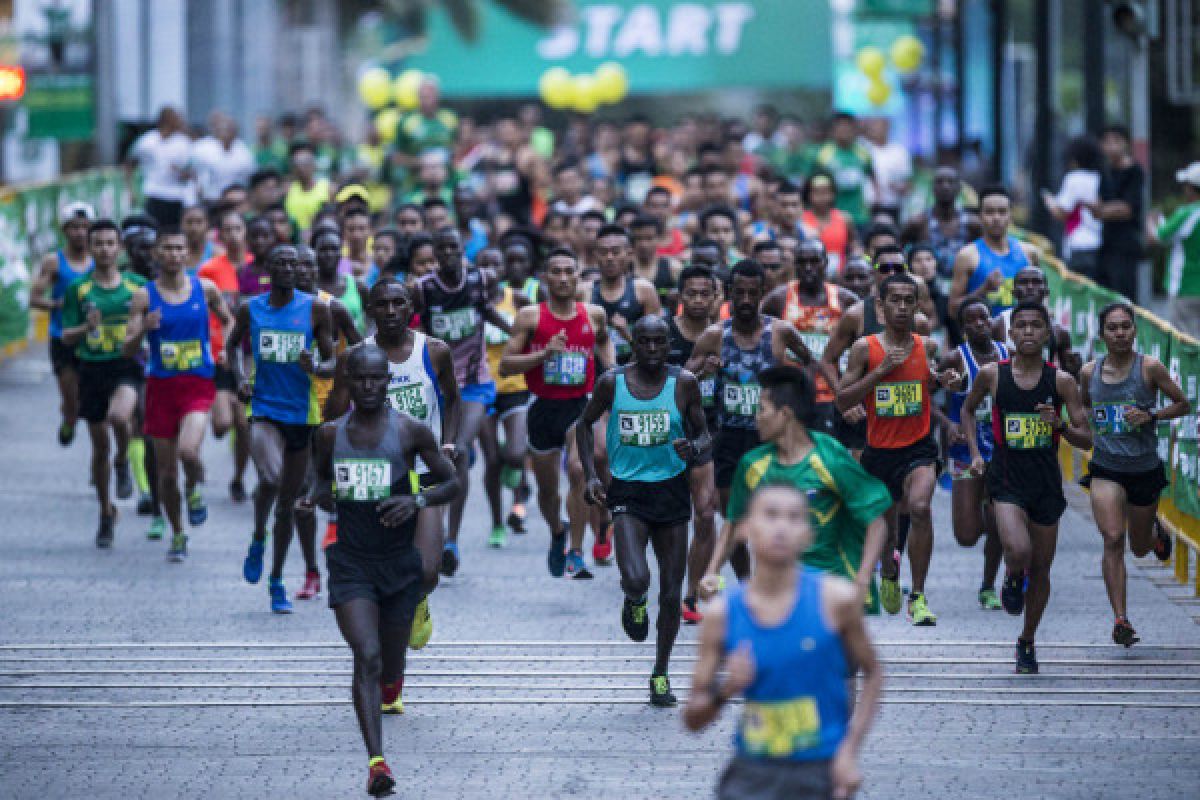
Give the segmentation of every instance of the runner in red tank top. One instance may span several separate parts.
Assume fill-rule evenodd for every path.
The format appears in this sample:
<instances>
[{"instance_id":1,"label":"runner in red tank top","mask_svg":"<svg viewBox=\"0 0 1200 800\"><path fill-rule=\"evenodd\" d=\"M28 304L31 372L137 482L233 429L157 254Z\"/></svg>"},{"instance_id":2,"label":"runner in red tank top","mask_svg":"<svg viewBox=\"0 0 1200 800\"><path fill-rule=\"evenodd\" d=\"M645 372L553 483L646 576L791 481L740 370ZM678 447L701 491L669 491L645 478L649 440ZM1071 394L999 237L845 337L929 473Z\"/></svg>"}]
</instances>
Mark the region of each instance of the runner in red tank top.
<instances>
[{"instance_id":1,"label":"runner in red tank top","mask_svg":"<svg viewBox=\"0 0 1200 800\"><path fill-rule=\"evenodd\" d=\"M885 482L895 502L891 514L902 504L912 518L908 544L912 581L908 612L912 625L935 626L937 617L927 607L924 590L933 544L931 501L939 469L939 452L930 434L930 393L936 388L928 361L936 354L936 343L912 331L918 304L917 282L903 273L887 278L880 288L885 324L884 332L859 339L851 349L849 364L837 395L839 408L848 409L861 401L866 405L868 424L868 445L860 461L866 471ZM900 610L899 559L896 555L884 561L880 591L882 605L891 614ZM956 370L947 370L936 377L944 385L955 385L960 378ZM894 544L884 552L896 552Z\"/></svg>"},{"instance_id":2,"label":"runner in red tank top","mask_svg":"<svg viewBox=\"0 0 1200 800\"><path fill-rule=\"evenodd\" d=\"M532 458L539 508L552 534L547 560L549 572L555 577L563 576L567 560L567 527L562 523L559 482L562 454L569 430L584 409L599 367L601 372L615 363L615 354L607 333L607 318L602 307L575 301L579 269L578 259L570 249L558 248L546 258L544 285L549 301L523 307L517 314L510 339L498 366L501 376L523 374L535 399L528 411L529 450ZM583 497L583 481L573 483L567 503L571 540L572 577L592 577L582 566L582 541L589 511ZM570 452L568 469L583 473L576 454Z\"/></svg>"}]
</instances>

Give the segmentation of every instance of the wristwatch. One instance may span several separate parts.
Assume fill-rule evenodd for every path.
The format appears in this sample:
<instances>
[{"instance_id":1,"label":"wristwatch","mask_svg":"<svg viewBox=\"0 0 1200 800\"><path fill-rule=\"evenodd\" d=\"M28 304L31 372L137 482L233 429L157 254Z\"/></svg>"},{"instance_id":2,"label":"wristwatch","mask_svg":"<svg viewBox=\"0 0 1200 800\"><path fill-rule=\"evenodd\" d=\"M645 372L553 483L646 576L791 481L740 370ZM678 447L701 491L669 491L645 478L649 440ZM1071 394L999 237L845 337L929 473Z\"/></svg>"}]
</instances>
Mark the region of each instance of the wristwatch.
<instances>
[{"instance_id":1,"label":"wristwatch","mask_svg":"<svg viewBox=\"0 0 1200 800\"><path fill-rule=\"evenodd\" d=\"M423 509L427 507L428 503L426 496L422 493L419 493L414 496L415 507L419 510Z\"/></svg>"}]
</instances>

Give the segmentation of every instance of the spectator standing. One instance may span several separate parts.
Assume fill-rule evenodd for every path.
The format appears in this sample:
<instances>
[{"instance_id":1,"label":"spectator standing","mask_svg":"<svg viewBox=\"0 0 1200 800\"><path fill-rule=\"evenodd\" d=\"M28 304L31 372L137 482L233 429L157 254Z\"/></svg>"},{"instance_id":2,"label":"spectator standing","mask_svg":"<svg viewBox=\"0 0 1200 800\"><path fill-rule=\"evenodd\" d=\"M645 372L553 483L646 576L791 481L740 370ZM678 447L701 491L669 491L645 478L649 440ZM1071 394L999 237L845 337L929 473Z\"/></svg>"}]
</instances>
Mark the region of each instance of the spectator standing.
<instances>
[{"instance_id":1,"label":"spectator standing","mask_svg":"<svg viewBox=\"0 0 1200 800\"><path fill-rule=\"evenodd\" d=\"M1144 170L1132 157L1129 131L1121 126L1113 125L1105 128L1101 137L1101 148L1105 157L1107 167L1101 179L1098 202L1088 208L1102 222L1102 233L1096 277L1098 283L1124 295L1136 304L1138 267L1143 254L1142 232L1144 227L1144 195L1145 177Z\"/></svg>"},{"instance_id":2,"label":"spectator standing","mask_svg":"<svg viewBox=\"0 0 1200 800\"><path fill-rule=\"evenodd\" d=\"M869 226L870 220L866 200L868 185L874 182L873 167L869 150L857 141L858 127L857 120L852 114L841 112L834 115L830 130L830 139L818 148L814 159L815 165L832 173L837 189L836 207L850 215L857 228L862 230Z\"/></svg>"},{"instance_id":3,"label":"spectator standing","mask_svg":"<svg viewBox=\"0 0 1200 800\"><path fill-rule=\"evenodd\" d=\"M453 149L458 126L458 119L454 112L440 107L440 88L435 78L425 76L418 90L418 108L402 117L397 129L392 157L394 165L406 170L414 167L418 157L431 151L439 151L447 164L453 153Z\"/></svg>"},{"instance_id":4,"label":"spectator standing","mask_svg":"<svg viewBox=\"0 0 1200 800\"><path fill-rule=\"evenodd\" d=\"M211 208L220 198L225 189L234 184L246 185L257 164L252 151L237 135L238 131L236 123L229 115L214 110L209 119L210 134L196 142L193 149L193 158L201 200Z\"/></svg>"},{"instance_id":5,"label":"spectator standing","mask_svg":"<svg viewBox=\"0 0 1200 800\"><path fill-rule=\"evenodd\" d=\"M1063 253L1068 265L1072 271L1090 278L1095 278L1102 237L1102 226L1088 207L1099 200L1101 156L1098 144L1089 135L1072 139L1067 150L1067 170L1057 194L1043 190L1042 198L1048 210L1064 227Z\"/></svg>"},{"instance_id":6,"label":"spectator standing","mask_svg":"<svg viewBox=\"0 0 1200 800\"><path fill-rule=\"evenodd\" d=\"M180 112L173 107L163 107L159 114L156 127L143 134L135 142L130 152L130 161L142 168L142 192L145 199L145 211L163 227L178 226L181 221L183 209L192 194L192 157L193 145Z\"/></svg>"},{"instance_id":7,"label":"spectator standing","mask_svg":"<svg viewBox=\"0 0 1200 800\"><path fill-rule=\"evenodd\" d=\"M1167 276L1167 288L1171 301L1171 323L1190 335L1200 337L1200 160L1176 173L1176 179L1182 185L1183 203L1166 219L1159 212L1147 227L1150 238L1171 247Z\"/></svg>"},{"instance_id":8,"label":"spectator standing","mask_svg":"<svg viewBox=\"0 0 1200 800\"><path fill-rule=\"evenodd\" d=\"M911 154L902 143L890 141L890 122L886 117L867 119L864 125L864 135L869 149L874 178L875 192L873 200L873 210L877 213L887 213L897 224L900 219L901 203L908 190L913 172Z\"/></svg>"},{"instance_id":9,"label":"spectator standing","mask_svg":"<svg viewBox=\"0 0 1200 800\"><path fill-rule=\"evenodd\" d=\"M331 198L329 181L323 178L316 178L316 162L315 151L312 145L306 142L298 142L291 147L292 178L284 200L285 209L300 230L307 231L311 226L314 217Z\"/></svg>"}]
</instances>

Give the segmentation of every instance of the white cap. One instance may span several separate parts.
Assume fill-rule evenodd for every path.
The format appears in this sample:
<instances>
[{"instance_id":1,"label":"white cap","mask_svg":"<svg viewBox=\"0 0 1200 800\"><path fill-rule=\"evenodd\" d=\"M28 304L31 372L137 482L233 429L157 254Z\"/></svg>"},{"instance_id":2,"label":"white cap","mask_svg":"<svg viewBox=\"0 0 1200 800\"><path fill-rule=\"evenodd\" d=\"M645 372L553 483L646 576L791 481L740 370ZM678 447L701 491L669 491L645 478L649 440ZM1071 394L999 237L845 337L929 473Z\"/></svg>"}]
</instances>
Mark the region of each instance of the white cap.
<instances>
[{"instance_id":1,"label":"white cap","mask_svg":"<svg viewBox=\"0 0 1200 800\"><path fill-rule=\"evenodd\" d=\"M59 211L59 220L60 224L65 224L73 219L81 217L90 222L95 220L96 215L92 206L82 201L72 201L64 204Z\"/></svg>"},{"instance_id":2,"label":"white cap","mask_svg":"<svg viewBox=\"0 0 1200 800\"><path fill-rule=\"evenodd\" d=\"M1200 189L1200 161L1194 162L1184 169L1176 172L1176 180L1180 183L1189 184Z\"/></svg>"}]
</instances>

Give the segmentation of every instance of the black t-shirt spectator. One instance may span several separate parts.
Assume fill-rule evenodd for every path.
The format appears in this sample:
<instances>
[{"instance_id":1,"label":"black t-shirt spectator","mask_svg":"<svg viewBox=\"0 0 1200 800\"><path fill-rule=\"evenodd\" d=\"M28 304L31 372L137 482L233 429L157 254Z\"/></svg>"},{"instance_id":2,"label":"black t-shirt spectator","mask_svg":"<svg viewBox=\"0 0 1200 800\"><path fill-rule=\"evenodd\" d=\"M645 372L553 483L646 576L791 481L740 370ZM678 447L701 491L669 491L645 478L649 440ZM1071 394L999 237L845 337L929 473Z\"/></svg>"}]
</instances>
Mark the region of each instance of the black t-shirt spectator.
<instances>
[{"instance_id":1,"label":"black t-shirt spectator","mask_svg":"<svg viewBox=\"0 0 1200 800\"><path fill-rule=\"evenodd\" d=\"M1135 163L1127 167L1106 171L1101 178L1099 193L1101 202L1123 201L1131 207L1132 215L1129 219L1115 220L1104 220L1102 227L1102 251L1130 256L1140 256L1142 249L1144 171L1139 164Z\"/></svg>"}]
</instances>

